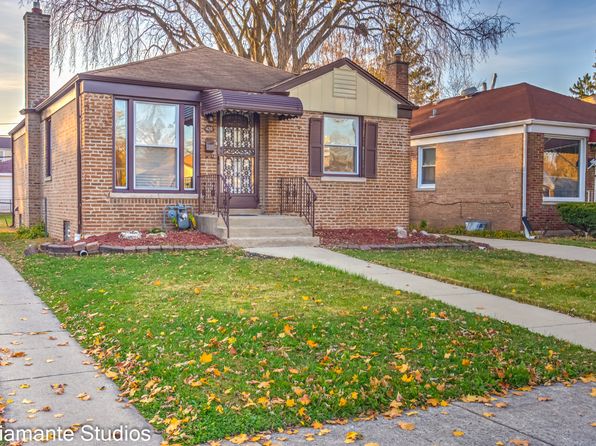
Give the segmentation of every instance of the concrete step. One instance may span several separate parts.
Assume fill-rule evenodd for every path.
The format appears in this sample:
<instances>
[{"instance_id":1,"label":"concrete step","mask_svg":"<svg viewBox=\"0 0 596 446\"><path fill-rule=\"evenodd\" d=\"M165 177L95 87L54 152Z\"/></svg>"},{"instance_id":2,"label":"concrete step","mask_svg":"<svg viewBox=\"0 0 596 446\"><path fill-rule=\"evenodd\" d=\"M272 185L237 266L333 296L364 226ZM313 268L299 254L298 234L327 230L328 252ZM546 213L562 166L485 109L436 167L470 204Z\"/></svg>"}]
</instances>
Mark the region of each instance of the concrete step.
<instances>
[{"instance_id":1,"label":"concrete step","mask_svg":"<svg viewBox=\"0 0 596 446\"><path fill-rule=\"evenodd\" d=\"M302 217L296 216L274 215L237 216L230 215L230 228L241 226L242 227L287 227L307 225L306 221Z\"/></svg>"},{"instance_id":2,"label":"concrete step","mask_svg":"<svg viewBox=\"0 0 596 446\"><path fill-rule=\"evenodd\" d=\"M275 237L298 236L312 236L312 228L304 224L299 225L295 225L283 227L277 226L264 226L256 227L250 226L230 225L230 236L235 238L252 237ZM225 226L221 225L217 227L222 231L225 231Z\"/></svg>"},{"instance_id":3,"label":"concrete step","mask_svg":"<svg viewBox=\"0 0 596 446\"><path fill-rule=\"evenodd\" d=\"M319 246L319 237L305 236L298 236L296 237L231 237L227 242L231 245L244 248L263 247L276 247L299 246Z\"/></svg>"},{"instance_id":4,"label":"concrete step","mask_svg":"<svg viewBox=\"0 0 596 446\"><path fill-rule=\"evenodd\" d=\"M250 209L230 209L229 212L230 216L234 215L235 216L247 216L262 215L263 213L262 209L256 208L252 208Z\"/></svg>"}]
</instances>

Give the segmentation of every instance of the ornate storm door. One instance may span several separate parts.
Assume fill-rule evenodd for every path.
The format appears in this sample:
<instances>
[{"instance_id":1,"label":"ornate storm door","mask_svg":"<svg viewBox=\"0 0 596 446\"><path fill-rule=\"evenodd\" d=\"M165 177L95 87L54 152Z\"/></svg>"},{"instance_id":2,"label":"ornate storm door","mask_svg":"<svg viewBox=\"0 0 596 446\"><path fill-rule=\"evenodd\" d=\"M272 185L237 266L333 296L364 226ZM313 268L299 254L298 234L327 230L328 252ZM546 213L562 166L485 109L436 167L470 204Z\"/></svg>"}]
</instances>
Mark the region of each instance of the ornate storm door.
<instances>
[{"instance_id":1,"label":"ornate storm door","mask_svg":"<svg viewBox=\"0 0 596 446\"><path fill-rule=\"evenodd\" d=\"M255 114L246 112L222 112L220 118L220 139L219 158L220 172L231 189L230 208L256 208L258 203L257 180L257 159L258 135Z\"/></svg>"}]
</instances>

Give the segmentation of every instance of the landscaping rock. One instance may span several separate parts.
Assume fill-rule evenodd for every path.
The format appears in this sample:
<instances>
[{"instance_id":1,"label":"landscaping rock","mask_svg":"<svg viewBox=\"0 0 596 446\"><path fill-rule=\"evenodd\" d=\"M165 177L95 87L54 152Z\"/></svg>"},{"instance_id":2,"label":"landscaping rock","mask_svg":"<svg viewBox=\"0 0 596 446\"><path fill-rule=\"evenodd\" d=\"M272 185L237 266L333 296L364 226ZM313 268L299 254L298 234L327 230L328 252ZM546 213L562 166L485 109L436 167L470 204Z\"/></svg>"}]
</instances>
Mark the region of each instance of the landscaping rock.
<instances>
[{"instance_id":1,"label":"landscaping rock","mask_svg":"<svg viewBox=\"0 0 596 446\"><path fill-rule=\"evenodd\" d=\"M90 243L86 243L86 249L88 253L94 253L99 252L100 248L100 246L98 242L88 242Z\"/></svg>"},{"instance_id":2,"label":"landscaping rock","mask_svg":"<svg viewBox=\"0 0 596 446\"><path fill-rule=\"evenodd\" d=\"M100 252L105 253L121 253L123 252L123 248L118 246L106 245L101 245L100 250Z\"/></svg>"},{"instance_id":3,"label":"landscaping rock","mask_svg":"<svg viewBox=\"0 0 596 446\"><path fill-rule=\"evenodd\" d=\"M408 232L406 228L399 226L398 225L396 229L397 237L400 238L407 238L408 236Z\"/></svg>"},{"instance_id":4,"label":"landscaping rock","mask_svg":"<svg viewBox=\"0 0 596 446\"><path fill-rule=\"evenodd\" d=\"M85 250L85 248L87 244L84 242L77 242L72 245L72 247L75 252L79 252Z\"/></svg>"},{"instance_id":5,"label":"landscaping rock","mask_svg":"<svg viewBox=\"0 0 596 446\"><path fill-rule=\"evenodd\" d=\"M427 231L423 230L421 230L419 234L423 236L428 236L430 235Z\"/></svg>"},{"instance_id":6,"label":"landscaping rock","mask_svg":"<svg viewBox=\"0 0 596 446\"><path fill-rule=\"evenodd\" d=\"M72 245L65 245L52 244L48 245L47 250L52 253L74 253Z\"/></svg>"},{"instance_id":7,"label":"landscaping rock","mask_svg":"<svg viewBox=\"0 0 596 446\"><path fill-rule=\"evenodd\" d=\"M33 245L29 245L24 251L24 255L26 256L30 256L39 253L39 251L38 247Z\"/></svg>"}]
</instances>

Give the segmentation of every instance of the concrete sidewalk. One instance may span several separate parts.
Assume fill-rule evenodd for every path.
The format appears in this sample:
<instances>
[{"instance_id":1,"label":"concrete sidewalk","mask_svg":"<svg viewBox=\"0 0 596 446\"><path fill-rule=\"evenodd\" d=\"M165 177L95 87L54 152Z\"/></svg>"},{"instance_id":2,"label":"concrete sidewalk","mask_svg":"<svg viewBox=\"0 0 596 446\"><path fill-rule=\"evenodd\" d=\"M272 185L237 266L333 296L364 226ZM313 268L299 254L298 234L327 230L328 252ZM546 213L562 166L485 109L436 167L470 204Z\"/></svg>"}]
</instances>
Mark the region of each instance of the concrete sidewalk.
<instances>
[{"instance_id":1,"label":"concrete sidewalk","mask_svg":"<svg viewBox=\"0 0 596 446\"><path fill-rule=\"evenodd\" d=\"M479 237L450 235L449 237L461 240L486 244L496 249L506 249L526 253L557 258L567 260L579 261L596 263L596 249L548 243L544 243L529 241L515 240L495 239Z\"/></svg>"},{"instance_id":2,"label":"concrete sidewalk","mask_svg":"<svg viewBox=\"0 0 596 446\"><path fill-rule=\"evenodd\" d=\"M61 327L59 322L17 272L4 258L0 257L0 398L0 403L8 404L3 416L8 420L3 430L65 428L78 424L99 427L105 432L123 425L131 429L148 429L149 441L128 441L123 444L137 445L159 445L162 440L135 408L127 404L119 398L117 386L94 366L93 359L83 353L80 345ZM122 445L122 441L107 442L83 441L86 434L80 429L77 441L67 443L74 445ZM64 386L64 393L59 395L51 387L58 384Z\"/></svg>"},{"instance_id":3,"label":"concrete sidewalk","mask_svg":"<svg viewBox=\"0 0 596 446\"><path fill-rule=\"evenodd\" d=\"M559 384L548 387L539 387L530 392L518 392L505 398L497 398L490 402L466 403L457 400L446 407L435 407L426 411L420 410L406 411L399 417L388 419L381 417L371 421L349 422L343 425L324 425L322 429L303 428L293 431L262 436L276 444L292 446L307 445L327 446L344 444L347 432L356 432L362 437L353 444L359 445L374 444L381 446L407 445L412 446L451 445L460 446L528 444L532 446L591 446L596 444L596 428L590 425L596 420L596 404L591 396L591 384L579 383L569 388ZM411 423L411 431L400 428L398 423ZM232 442L222 441L221 446L230 446ZM254 446L258 444L250 442L244 444Z\"/></svg>"},{"instance_id":4,"label":"concrete sidewalk","mask_svg":"<svg viewBox=\"0 0 596 446\"><path fill-rule=\"evenodd\" d=\"M441 301L453 306L521 326L540 334L554 336L596 351L596 323L518 302L505 298L450 284L368 262L323 248L309 247L281 247L279 248L256 248L246 249L249 253L282 258L299 258L329 266L364 277L395 289L412 292Z\"/></svg>"}]
</instances>

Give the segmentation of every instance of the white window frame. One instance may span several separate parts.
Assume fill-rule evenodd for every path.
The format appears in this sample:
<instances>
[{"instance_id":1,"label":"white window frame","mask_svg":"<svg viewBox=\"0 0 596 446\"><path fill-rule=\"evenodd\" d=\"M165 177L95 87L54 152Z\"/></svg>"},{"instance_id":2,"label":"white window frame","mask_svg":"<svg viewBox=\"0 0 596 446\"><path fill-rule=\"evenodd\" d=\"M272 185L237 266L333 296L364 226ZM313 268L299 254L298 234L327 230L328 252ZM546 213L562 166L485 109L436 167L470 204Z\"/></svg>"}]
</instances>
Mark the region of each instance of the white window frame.
<instances>
[{"instance_id":1,"label":"white window frame","mask_svg":"<svg viewBox=\"0 0 596 446\"><path fill-rule=\"evenodd\" d=\"M133 190L150 191L178 191L180 188L180 136L180 104L176 103L171 103L139 100L135 100L133 104L133 115L132 122L133 128L132 134L133 152L132 156L133 164ZM137 147L136 138L136 103L156 105L176 106L176 117L175 126L176 130L175 134L176 138L175 146L140 145L144 147L156 147L160 148L164 147L176 149L176 186L167 188L141 187L137 186L136 171L136 151Z\"/></svg>"},{"instance_id":2,"label":"white window frame","mask_svg":"<svg viewBox=\"0 0 596 446\"><path fill-rule=\"evenodd\" d=\"M331 144L325 144L324 141L322 151L323 161L322 165L323 169L323 175L328 176L343 176L360 177L360 154L361 150L360 131L361 120L359 116L345 115L323 114L323 141L325 136L325 118L352 119L356 121L356 146L352 146ZM339 172L326 170L324 165L325 147L355 147L355 172Z\"/></svg>"},{"instance_id":3,"label":"white window frame","mask_svg":"<svg viewBox=\"0 0 596 446\"><path fill-rule=\"evenodd\" d=\"M417 174L417 188L427 190L434 190L436 187L436 146L419 146L418 149ZM424 150L428 150L430 149L435 150L435 164L431 166L435 168L435 182L433 183L423 184L422 182L423 154ZM427 167L432 167L430 166L424 166Z\"/></svg>"},{"instance_id":4,"label":"white window frame","mask_svg":"<svg viewBox=\"0 0 596 446\"><path fill-rule=\"evenodd\" d=\"M579 170L579 190L578 197L543 197L543 203L575 202L585 202L586 200L585 194L586 172L587 139L585 138L553 134L545 134L543 138L551 138L564 139L576 141L580 141L579 164L578 168ZM544 152L541 160L542 164L542 170L544 173ZM543 183L541 183L541 191L542 189Z\"/></svg>"}]
</instances>

